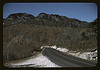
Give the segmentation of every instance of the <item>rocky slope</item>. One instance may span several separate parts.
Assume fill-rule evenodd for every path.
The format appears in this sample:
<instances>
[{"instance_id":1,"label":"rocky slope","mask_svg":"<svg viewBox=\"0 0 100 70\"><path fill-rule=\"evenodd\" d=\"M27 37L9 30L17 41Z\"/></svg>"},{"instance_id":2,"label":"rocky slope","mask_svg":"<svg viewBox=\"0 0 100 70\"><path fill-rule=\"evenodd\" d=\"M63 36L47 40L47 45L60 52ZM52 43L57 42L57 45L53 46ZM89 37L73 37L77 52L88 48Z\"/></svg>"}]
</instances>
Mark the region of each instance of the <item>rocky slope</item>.
<instances>
[{"instance_id":1,"label":"rocky slope","mask_svg":"<svg viewBox=\"0 0 100 70\"><path fill-rule=\"evenodd\" d=\"M5 20L4 18L3 31L3 58L4 62L20 59L28 57L34 55L32 53L41 51L40 47L42 46L49 45L47 46L53 45L57 45L58 47L62 47L70 49L70 50L85 51L88 49L90 50L91 49L97 48L97 20L92 21L94 22L88 23L83 21L77 20L79 19L74 19L63 16L56 15L52 14L41 13L36 17L33 16L33 15L25 13L17 13L9 15Z\"/></svg>"},{"instance_id":2,"label":"rocky slope","mask_svg":"<svg viewBox=\"0 0 100 70\"><path fill-rule=\"evenodd\" d=\"M58 26L64 26L77 27L88 27L88 22L77 20L79 19L69 18L65 16L62 16L53 14L49 14L51 15L45 13L41 13L36 17L33 16L33 15L25 13L16 13L14 14L10 14L4 21L4 26L11 25L9 24L22 23L26 23L27 25L27 23L31 24L35 24L36 23L40 25L41 24L42 25L46 25L55 26L53 25Z\"/></svg>"},{"instance_id":3,"label":"rocky slope","mask_svg":"<svg viewBox=\"0 0 100 70\"><path fill-rule=\"evenodd\" d=\"M5 26L17 23L23 23L33 20L35 17L33 15L25 13L14 13L16 14L11 14L5 19L4 20L4 26Z\"/></svg>"}]
</instances>

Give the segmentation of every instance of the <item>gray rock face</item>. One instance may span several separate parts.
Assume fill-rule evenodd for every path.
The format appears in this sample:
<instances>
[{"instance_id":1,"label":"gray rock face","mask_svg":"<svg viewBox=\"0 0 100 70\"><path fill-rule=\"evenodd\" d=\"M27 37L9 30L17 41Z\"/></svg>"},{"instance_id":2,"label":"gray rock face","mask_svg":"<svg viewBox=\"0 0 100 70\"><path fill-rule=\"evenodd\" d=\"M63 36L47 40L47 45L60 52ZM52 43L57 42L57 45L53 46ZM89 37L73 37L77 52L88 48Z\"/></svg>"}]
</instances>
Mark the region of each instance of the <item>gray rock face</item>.
<instances>
[{"instance_id":1,"label":"gray rock face","mask_svg":"<svg viewBox=\"0 0 100 70\"><path fill-rule=\"evenodd\" d=\"M23 20L28 19L34 19L34 16L30 14L24 13L14 13L16 14L12 14L7 17L7 19L13 20L16 19L14 20L19 19Z\"/></svg>"},{"instance_id":2,"label":"gray rock face","mask_svg":"<svg viewBox=\"0 0 100 70\"><path fill-rule=\"evenodd\" d=\"M33 16L33 15L25 13L17 13L13 14L10 14L4 21L4 26L13 24L18 23L24 23L29 24L33 23L31 24L35 23L36 24L37 23L41 25L48 25L52 26L50 25L55 26L64 26L77 27L88 27L88 23L84 21L81 21L77 19L71 18L65 17L67 16L62 16L53 14L49 14L51 15L45 13L41 13L36 17Z\"/></svg>"},{"instance_id":3,"label":"gray rock face","mask_svg":"<svg viewBox=\"0 0 100 70\"><path fill-rule=\"evenodd\" d=\"M50 15L45 13L41 13L36 17L39 19L47 19L53 21L62 21L64 19L60 16L58 15L54 15L52 14Z\"/></svg>"},{"instance_id":4,"label":"gray rock face","mask_svg":"<svg viewBox=\"0 0 100 70\"><path fill-rule=\"evenodd\" d=\"M48 14L44 13L40 13L37 17L37 18L42 19L47 19L48 18Z\"/></svg>"},{"instance_id":5,"label":"gray rock face","mask_svg":"<svg viewBox=\"0 0 100 70\"><path fill-rule=\"evenodd\" d=\"M88 27L88 23L84 21L81 21L77 19L71 18L69 18L65 16L61 16L53 14L49 14L51 15L44 13L40 13L36 18L36 19L41 20L41 19L46 21L50 20L48 21L52 21L57 22L58 25L68 26L73 27Z\"/></svg>"},{"instance_id":6,"label":"gray rock face","mask_svg":"<svg viewBox=\"0 0 100 70\"><path fill-rule=\"evenodd\" d=\"M78 20L74 18L71 18L69 19L65 22L69 22L69 25L72 27L88 27L88 23L87 22Z\"/></svg>"},{"instance_id":7,"label":"gray rock face","mask_svg":"<svg viewBox=\"0 0 100 70\"><path fill-rule=\"evenodd\" d=\"M33 16L33 15L25 13L14 13L16 14L11 14L6 18L4 22L6 24L4 25L9 25L17 23L26 22L29 20L36 18Z\"/></svg>"},{"instance_id":8,"label":"gray rock face","mask_svg":"<svg viewBox=\"0 0 100 70\"><path fill-rule=\"evenodd\" d=\"M64 20L61 16L57 15L55 15L51 14L50 17L56 21L63 21Z\"/></svg>"}]
</instances>

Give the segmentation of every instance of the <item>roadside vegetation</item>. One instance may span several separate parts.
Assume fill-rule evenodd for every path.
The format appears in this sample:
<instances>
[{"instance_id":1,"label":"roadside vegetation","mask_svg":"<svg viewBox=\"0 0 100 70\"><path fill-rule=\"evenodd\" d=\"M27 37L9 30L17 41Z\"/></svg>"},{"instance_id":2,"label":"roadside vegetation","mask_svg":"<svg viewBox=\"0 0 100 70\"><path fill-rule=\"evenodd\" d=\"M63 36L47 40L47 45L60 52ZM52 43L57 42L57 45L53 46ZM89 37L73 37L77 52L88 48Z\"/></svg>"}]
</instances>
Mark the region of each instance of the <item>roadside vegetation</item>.
<instances>
[{"instance_id":1,"label":"roadside vegetation","mask_svg":"<svg viewBox=\"0 0 100 70\"><path fill-rule=\"evenodd\" d=\"M62 27L53 25L52 26L48 25L42 25L44 24L39 25L38 23L38 26L35 22L35 24L29 24L19 23L15 23L17 24L13 24L9 26L3 27L3 61L4 63L7 62L20 59L32 56L33 55L35 54L31 54L34 52L41 51L41 46L46 46L46 45L50 46L55 45L59 47L63 47L69 49L69 50L84 51L89 51L89 50L97 48L97 26L94 24L94 25L87 28L88 27L77 27L61 26ZM90 25L94 23L96 23L98 23L94 21L90 23Z\"/></svg>"}]
</instances>

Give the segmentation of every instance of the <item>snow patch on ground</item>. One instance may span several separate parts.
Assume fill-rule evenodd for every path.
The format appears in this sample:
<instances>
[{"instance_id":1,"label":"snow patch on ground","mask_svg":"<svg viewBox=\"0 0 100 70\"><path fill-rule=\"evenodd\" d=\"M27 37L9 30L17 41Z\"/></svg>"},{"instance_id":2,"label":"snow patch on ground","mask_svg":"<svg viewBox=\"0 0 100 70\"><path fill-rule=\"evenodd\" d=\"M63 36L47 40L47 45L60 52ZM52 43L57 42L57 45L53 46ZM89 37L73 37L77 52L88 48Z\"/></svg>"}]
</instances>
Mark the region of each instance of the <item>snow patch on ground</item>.
<instances>
[{"instance_id":1,"label":"snow patch on ground","mask_svg":"<svg viewBox=\"0 0 100 70\"><path fill-rule=\"evenodd\" d=\"M52 62L45 56L44 56L41 54L43 53L39 54L36 56L34 56L27 60L23 62L18 63L14 63L9 67L62 67L60 66L59 66ZM70 51L69 49L65 48L58 47L55 45L53 46L42 46L41 49L45 48L46 47L52 48L57 50L68 54L71 55L84 59L89 60L97 60L97 50L96 50L92 52L84 52L82 53L74 51ZM95 59L95 57L96 57L96 58Z\"/></svg>"},{"instance_id":2,"label":"snow patch on ground","mask_svg":"<svg viewBox=\"0 0 100 70\"><path fill-rule=\"evenodd\" d=\"M97 60L97 52L83 52L85 53L81 53L79 56L79 58L82 58L88 60Z\"/></svg>"},{"instance_id":3,"label":"snow patch on ground","mask_svg":"<svg viewBox=\"0 0 100 70\"><path fill-rule=\"evenodd\" d=\"M33 55L33 57L23 62L12 64L12 67L21 66L25 67L25 64L27 68L27 66L30 67L61 67L52 62L46 57L41 54L38 54L35 58ZM33 64L33 65L32 66L32 64Z\"/></svg>"}]
</instances>

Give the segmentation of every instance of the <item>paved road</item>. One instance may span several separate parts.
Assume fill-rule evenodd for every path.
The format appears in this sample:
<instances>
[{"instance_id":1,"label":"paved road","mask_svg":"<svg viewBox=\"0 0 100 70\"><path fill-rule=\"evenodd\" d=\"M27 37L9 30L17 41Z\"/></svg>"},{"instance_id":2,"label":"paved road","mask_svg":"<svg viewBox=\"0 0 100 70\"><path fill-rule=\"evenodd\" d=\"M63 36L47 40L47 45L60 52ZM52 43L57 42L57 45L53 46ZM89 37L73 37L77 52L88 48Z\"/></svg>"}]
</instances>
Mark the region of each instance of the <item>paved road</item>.
<instances>
[{"instance_id":1,"label":"paved road","mask_svg":"<svg viewBox=\"0 0 100 70\"><path fill-rule=\"evenodd\" d=\"M79 58L69 55L64 54L64 53L51 48L44 48L42 52L43 55L49 58L49 60L50 60L56 64L63 67L93 67L97 65L95 64L97 63L93 62Z\"/></svg>"}]
</instances>

